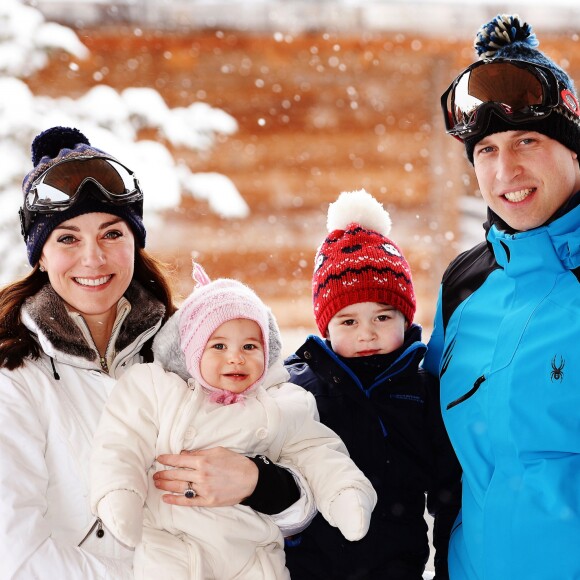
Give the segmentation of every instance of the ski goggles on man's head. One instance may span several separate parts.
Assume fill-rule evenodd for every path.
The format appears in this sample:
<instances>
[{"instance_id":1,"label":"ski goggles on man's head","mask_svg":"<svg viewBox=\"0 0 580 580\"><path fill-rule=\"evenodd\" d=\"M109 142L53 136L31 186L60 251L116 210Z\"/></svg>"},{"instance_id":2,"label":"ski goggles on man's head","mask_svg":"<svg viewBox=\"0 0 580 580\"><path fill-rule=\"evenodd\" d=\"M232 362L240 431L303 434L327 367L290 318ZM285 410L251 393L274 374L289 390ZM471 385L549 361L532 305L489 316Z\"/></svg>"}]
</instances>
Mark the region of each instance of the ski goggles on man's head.
<instances>
[{"instance_id":1,"label":"ski goggles on man's head","mask_svg":"<svg viewBox=\"0 0 580 580\"><path fill-rule=\"evenodd\" d=\"M88 183L94 184L103 202L115 205L126 205L143 200L143 193L139 185L138 180L133 172L115 160L105 157L84 157L80 156L60 161L51 166L34 181L25 197L23 206L20 211L23 233L28 231L36 214L49 214L67 210L77 202L84 186Z\"/></svg>"},{"instance_id":2,"label":"ski goggles on man's head","mask_svg":"<svg viewBox=\"0 0 580 580\"><path fill-rule=\"evenodd\" d=\"M559 82L553 72L547 67L520 60L496 59L476 62L463 71L453 82L441 97L447 133L462 140L474 137L486 131L492 112L511 124L517 125L545 118L558 106L563 106L576 116L580 116L580 106L575 96L563 83Z\"/></svg>"}]
</instances>

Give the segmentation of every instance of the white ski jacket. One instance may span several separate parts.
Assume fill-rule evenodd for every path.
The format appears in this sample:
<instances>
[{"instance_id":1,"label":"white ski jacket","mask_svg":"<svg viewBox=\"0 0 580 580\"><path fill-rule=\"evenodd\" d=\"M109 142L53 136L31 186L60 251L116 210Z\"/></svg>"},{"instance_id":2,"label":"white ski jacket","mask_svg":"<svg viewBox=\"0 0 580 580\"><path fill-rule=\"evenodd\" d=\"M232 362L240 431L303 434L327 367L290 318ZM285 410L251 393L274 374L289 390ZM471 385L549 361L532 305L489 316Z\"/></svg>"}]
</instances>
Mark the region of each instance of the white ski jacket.
<instances>
[{"instance_id":1,"label":"white ski jacket","mask_svg":"<svg viewBox=\"0 0 580 580\"><path fill-rule=\"evenodd\" d=\"M120 544L110 533L104 533L97 519L91 514L88 493L89 460L93 435L107 399L116 380L125 370L140 360L139 352L142 346L159 328L164 307L134 283L118 304L115 328L107 355L109 374L103 371L97 351L81 315L67 312L62 301L48 285L27 301L21 312L22 320L39 342L42 352L37 360L27 359L21 367L14 370L0 369L0 558L2 579L94 580L131 579L133 552Z\"/></svg>"}]
</instances>

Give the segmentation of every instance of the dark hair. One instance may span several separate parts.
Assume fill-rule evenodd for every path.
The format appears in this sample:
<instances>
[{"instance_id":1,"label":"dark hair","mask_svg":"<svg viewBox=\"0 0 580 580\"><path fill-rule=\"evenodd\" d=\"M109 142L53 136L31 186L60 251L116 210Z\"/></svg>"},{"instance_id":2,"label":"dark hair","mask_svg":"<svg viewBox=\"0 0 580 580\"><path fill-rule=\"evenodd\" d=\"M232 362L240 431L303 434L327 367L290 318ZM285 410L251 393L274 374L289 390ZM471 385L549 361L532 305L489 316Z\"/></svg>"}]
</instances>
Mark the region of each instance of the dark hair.
<instances>
[{"instance_id":1,"label":"dark hair","mask_svg":"<svg viewBox=\"0 0 580 580\"><path fill-rule=\"evenodd\" d=\"M135 259L133 279L137 281L165 306L165 310L164 321L168 319L176 310L173 300L172 291L169 282L169 275L167 265L154 257L142 248L136 246L135 253Z\"/></svg>"},{"instance_id":2,"label":"dark hair","mask_svg":"<svg viewBox=\"0 0 580 580\"><path fill-rule=\"evenodd\" d=\"M36 294L48 282L48 276L36 265L29 274L17 281L9 284L0 290L0 367L12 370L21 366L25 358L29 356L36 359L41 355L39 346L21 320L20 315L21 309L26 299ZM165 306L165 312L164 321L175 312L166 266L149 254L143 248L136 247L133 279L139 283Z\"/></svg>"}]
</instances>

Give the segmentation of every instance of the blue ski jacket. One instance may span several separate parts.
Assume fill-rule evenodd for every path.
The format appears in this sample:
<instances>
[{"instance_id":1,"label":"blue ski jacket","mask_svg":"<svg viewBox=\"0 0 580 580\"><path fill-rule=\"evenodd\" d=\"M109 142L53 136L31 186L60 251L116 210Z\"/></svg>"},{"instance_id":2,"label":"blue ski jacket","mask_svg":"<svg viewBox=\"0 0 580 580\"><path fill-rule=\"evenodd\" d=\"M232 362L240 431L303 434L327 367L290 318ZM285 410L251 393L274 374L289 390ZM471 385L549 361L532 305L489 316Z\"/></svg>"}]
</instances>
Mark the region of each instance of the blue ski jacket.
<instances>
[{"instance_id":1,"label":"blue ski jacket","mask_svg":"<svg viewBox=\"0 0 580 580\"><path fill-rule=\"evenodd\" d=\"M423 367L440 376L442 409L445 425L463 470L462 508L451 536L448 569L452 580L500 580L511 579L572 580L580 577L580 279L580 206L576 206L549 224L529 231L509 233L500 229L497 217L488 226L487 241L457 257L443 276L434 328Z\"/></svg>"}]
</instances>

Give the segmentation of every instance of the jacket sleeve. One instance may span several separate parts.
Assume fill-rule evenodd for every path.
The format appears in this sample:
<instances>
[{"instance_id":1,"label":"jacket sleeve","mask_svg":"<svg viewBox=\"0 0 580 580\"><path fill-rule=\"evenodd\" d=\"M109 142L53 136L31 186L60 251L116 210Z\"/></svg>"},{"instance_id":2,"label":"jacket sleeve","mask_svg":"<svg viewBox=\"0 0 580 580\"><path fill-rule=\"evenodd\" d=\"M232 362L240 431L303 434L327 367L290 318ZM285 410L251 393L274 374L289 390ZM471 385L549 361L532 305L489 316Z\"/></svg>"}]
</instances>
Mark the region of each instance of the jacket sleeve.
<instances>
[{"instance_id":1,"label":"jacket sleeve","mask_svg":"<svg viewBox=\"0 0 580 580\"><path fill-rule=\"evenodd\" d=\"M317 514L317 510L313 494L304 476L297 467L287 460L280 458L272 471L268 468L264 469L260 464L265 461L270 462L270 457L259 456L254 460L259 470L259 477L257 487L259 501L246 501L242 503L261 513L267 513L285 537L300 533L308 526ZM281 483L287 487L294 486L295 490L288 490L286 499L292 496L299 496L290 506L286 500L283 511L269 512L273 511L263 509L265 504L271 505L274 500L278 504L279 497L275 500L270 495L279 493L279 484L277 488L275 483ZM270 472L264 479L264 471Z\"/></svg>"},{"instance_id":2,"label":"jacket sleeve","mask_svg":"<svg viewBox=\"0 0 580 580\"><path fill-rule=\"evenodd\" d=\"M126 545L134 547L140 538L142 527L142 507L146 499L148 486L148 470L155 460L156 443L159 431L159 413L156 389L152 373L153 365L141 364L132 367L117 382L107 402L95 434L91 466L91 508L115 536Z\"/></svg>"},{"instance_id":3,"label":"jacket sleeve","mask_svg":"<svg viewBox=\"0 0 580 580\"><path fill-rule=\"evenodd\" d=\"M87 552L78 546L60 542L56 539L45 516L49 508L47 497L50 485L45 455L48 451L46 433L47 426L43 425L26 385L19 383L16 377L12 378L0 375L0 450L0 558L3 578L28 580L32 578L59 578L91 580L128 580L133 578L131 561L97 556ZM66 503L66 497L61 500Z\"/></svg>"},{"instance_id":4,"label":"jacket sleeve","mask_svg":"<svg viewBox=\"0 0 580 580\"><path fill-rule=\"evenodd\" d=\"M436 575L436 580L445 580L449 579L447 561L449 539L461 505L461 481L462 471L451 444L444 425L441 412L438 380L430 377L431 386L429 390L431 395L428 400L428 422L430 429L430 439L432 443L433 473L430 486L427 493L427 509L434 519L433 538L433 545L435 549L434 563Z\"/></svg>"},{"instance_id":5,"label":"jacket sleeve","mask_svg":"<svg viewBox=\"0 0 580 580\"><path fill-rule=\"evenodd\" d=\"M338 524L332 510L332 505L343 491L352 490L360 497L360 504L369 505L370 512L375 507L377 498L376 493L370 482L350 458L344 444L334 431L318 421L318 412L313 395L296 385L286 383L277 391L276 396L284 414L284 427L285 437L280 456L280 462L294 465L304 477L312 491L317 508L334 527ZM352 513L353 518L360 517L363 511L353 508Z\"/></svg>"}]
</instances>

